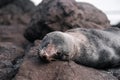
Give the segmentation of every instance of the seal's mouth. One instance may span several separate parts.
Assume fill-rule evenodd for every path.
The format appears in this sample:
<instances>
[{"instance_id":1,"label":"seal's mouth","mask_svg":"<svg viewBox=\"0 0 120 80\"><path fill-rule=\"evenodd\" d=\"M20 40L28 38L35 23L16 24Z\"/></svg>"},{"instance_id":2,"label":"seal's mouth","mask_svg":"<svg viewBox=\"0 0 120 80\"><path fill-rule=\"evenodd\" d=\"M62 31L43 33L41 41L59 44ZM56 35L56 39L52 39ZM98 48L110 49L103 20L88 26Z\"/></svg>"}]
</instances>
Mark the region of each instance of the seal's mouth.
<instances>
[{"instance_id":1,"label":"seal's mouth","mask_svg":"<svg viewBox=\"0 0 120 80\"><path fill-rule=\"evenodd\" d=\"M49 53L45 51L44 52L44 53L40 55L39 53L39 55L40 59L44 62L48 63L52 61L56 61L61 60L62 56L61 53L57 52L53 53Z\"/></svg>"},{"instance_id":2,"label":"seal's mouth","mask_svg":"<svg viewBox=\"0 0 120 80\"><path fill-rule=\"evenodd\" d=\"M45 62L49 62L54 61L57 59L55 58L57 55L57 49L55 45L50 43L48 44L47 45L47 46L42 48L42 49L39 50L39 55L41 60Z\"/></svg>"},{"instance_id":3,"label":"seal's mouth","mask_svg":"<svg viewBox=\"0 0 120 80\"><path fill-rule=\"evenodd\" d=\"M41 58L40 59L44 62L48 63L52 61L56 61L58 59L54 58L56 57L56 54L55 54L51 56L44 55L39 57Z\"/></svg>"}]
</instances>

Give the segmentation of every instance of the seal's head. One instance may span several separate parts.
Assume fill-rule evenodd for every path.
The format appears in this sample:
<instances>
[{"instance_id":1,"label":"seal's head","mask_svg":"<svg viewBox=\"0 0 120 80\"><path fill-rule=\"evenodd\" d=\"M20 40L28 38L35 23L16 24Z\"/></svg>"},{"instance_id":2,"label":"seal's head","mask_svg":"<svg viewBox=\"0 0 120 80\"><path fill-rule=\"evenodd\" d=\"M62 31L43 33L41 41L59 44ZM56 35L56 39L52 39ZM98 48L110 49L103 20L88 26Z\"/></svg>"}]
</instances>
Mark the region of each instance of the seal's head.
<instances>
[{"instance_id":1,"label":"seal's head","mask_svg":"<svg viewBox=\"0 0 120 80\"><path fill-rule=\"evenodd\" d=\"M73 40L68 38L72 38L71 37L62 32L56 31L54 32L52 32L46 35L43 39L40 46L39 51L39 55L42 60L49 62L53 60L67 60L72 59L70 58L74 55L71 53L73 53L72 49L73 51L73 46L74 46L72 41Z\"/></svg>"}]
</instances>

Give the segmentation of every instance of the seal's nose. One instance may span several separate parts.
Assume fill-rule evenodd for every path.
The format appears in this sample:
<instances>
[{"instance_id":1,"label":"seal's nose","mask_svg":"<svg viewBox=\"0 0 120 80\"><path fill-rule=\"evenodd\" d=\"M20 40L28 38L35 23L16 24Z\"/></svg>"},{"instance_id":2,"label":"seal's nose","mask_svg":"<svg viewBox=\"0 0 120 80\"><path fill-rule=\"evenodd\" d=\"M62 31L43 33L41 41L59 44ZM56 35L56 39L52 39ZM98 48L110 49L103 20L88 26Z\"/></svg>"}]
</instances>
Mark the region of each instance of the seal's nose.
<instances>
[{"instance_id":1,"label":"seal's nose","mask_svg":"<svg viewBox=\"0 0 120 80\"><path fill-rule=\"evenodd\" d=\"M50 60L49 56L45 51L41 56L42 61L46 62L50 62Z\"/></svg>"},{"instance_id":2,"label":"seal's nose","mask_svg":"<svg viewBox=\"0 0 120 80\"><path fill-rule=\"evenodd\" d=\"M48 56L45 54L44 55L43 53L42 58L47 59Z\"/></svg>"},{"instance_id":3,"label":"seal's nose","mask_svg":"<svg viewBox=\"0 0 120 80\"><path fill-rule=\"evenodd\" d=\"M47 59L48 57L48 56L47 52L43 52L45 53L42 55L42 58Z\"/></svg>"}]
</instances>

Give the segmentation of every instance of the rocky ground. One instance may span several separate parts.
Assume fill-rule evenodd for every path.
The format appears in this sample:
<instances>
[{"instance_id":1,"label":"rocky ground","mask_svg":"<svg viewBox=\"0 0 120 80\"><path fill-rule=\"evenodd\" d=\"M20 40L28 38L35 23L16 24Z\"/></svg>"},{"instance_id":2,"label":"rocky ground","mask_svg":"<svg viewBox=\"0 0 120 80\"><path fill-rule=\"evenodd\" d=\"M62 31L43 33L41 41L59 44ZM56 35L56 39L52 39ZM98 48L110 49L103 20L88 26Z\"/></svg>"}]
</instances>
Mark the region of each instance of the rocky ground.
<instances>
[{"instance_id":1,"label":"rocky ground","mask_svg":"<svg viewBox=\"0 0 120 80\"><path fill-rule=\"evenodd\" d=\"M58 30L63 31L67 30L68 29L79 27L86 28L91 28L104 29L110 27L111 27L109 20L103 12L92 5L87 3L78 3L73 0L44 0L37 6L36 6L29 0L0 0L0 80L120 80L120 68L101 70L96 69L87 67L85 66L79 65L73 62L55 61L47 64L42 62L39 58L37 54L40 43L40 39L49 32Z\"/></svg>"}]
</instances>

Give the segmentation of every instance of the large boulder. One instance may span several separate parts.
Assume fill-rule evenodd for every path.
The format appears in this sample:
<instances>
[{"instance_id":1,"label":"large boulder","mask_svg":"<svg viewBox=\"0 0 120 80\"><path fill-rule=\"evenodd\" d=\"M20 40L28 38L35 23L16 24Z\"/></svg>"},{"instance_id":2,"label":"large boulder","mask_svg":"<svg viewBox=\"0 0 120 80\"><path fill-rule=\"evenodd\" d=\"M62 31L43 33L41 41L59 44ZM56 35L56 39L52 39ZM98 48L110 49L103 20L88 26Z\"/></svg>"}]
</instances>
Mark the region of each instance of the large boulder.
<instances>
[{"instance_id":1,"label":"large boulder","mask_svg":"<svg viewBox=\"0 0 120 80\"><path fill-rule=\"evenodd\" d=\"M0 41L0 80L11 80L16 73L20 65L22 57L24 56L24 50L22 48L18 47L13 44L8 42L5 42L1 43Z\"/></svg>"},{"instance_id":2,"label":"large boulder","mask_svg":"<svg viewBox=\"0 0 120 80\"><path fill-rule=\"evenodd\" d=\"M31 13L35 7L35 5L29 0L16 0L12 1L12 2L8 4L3 6L3 7L0 8L0 25L10 25L21 24L25 25L28 24L31 18L31 14L33 13Z\"/></svg>"},{"instance_id":3,"label":"large boulder","mask_svg":"<svg viewBox=\"0 0 120 80\"><path fill-rule=\"evenodd\" d=\"M36 6L34 4L31 0L16 0L11 4L17 7L22 10L23 13L27 13L33 11L33 8L34 10Z\"/></svg>"},{"instance_id":4,"label":"large boulder","mask_svg":"<svg viewBox=\"0 0 120 80\"><path fill-rule=\"evenodd\" d=\"M0 6L0 42L12 42L18 45L24 47L27 42L27 41L24 37L23 35L24 31L27 27L28 23L30 22L33 10L35 7L35 5L29 0L3 0L2 1L0 0L0 2L4 1L3 2L4 5L4 2L6 1L7 4L2 6L1 8ZM2 3L0 3L1 5ZM9 2L10 1L12 2Z\"/></svg>"},{"instance_id":5,"label":"large boulder","mask_svg":"<svg viewBox=\"0 0 120 80\"><path fill-rule=\"evenodd\" d=\"M0 0L0 80L11 80L16 74L18 70L23 58L25 54L24 52L25 46L27 43L27 42L23 35L24 30L26 29L28 24L30 21L32 14L32 12L35 6L30 0Z\"/></svg>"},{"instance_id":6,"label":"large boulder","mask_svg":"<svg viewBox=\"0 0 120 80\"><path fill-rule=\"evenodd\" d=\"M48 32L59 30L60 31L67 31L65 30L78 27L87 28L95 28L102 29L110 27L110 23L108 19L104 13L103 12L92 5L88 3L78 3L74 1L76 0L43 0L38 6L30 23L28 28L27 28L25 32L25 36L29 41L34 42L34 40L38 39L42 39Z\"/></svg>"},{"instance_id":7,"label":"large boulder","mask_svg":"<svg viewBox=\"0 0 120 80\"><path fill-rule=\"evenodd\" d=\"M110 22L107 17L102 11L98 9L94 6L88 3L79 2L78 5L78 9L79 7L80 11L81 9L85 17L85 19L83 23L84 23L83 25L83 29L84 27L87 28L95 28L102 29L110 27Z\"/></svg>"},{"instance_id":8,"label":"large boulder","mask_svg":"<svg viewBox=\"0 0 120 80\"><path fill-rule=\"evenodd\" d=\"M50 63L43 63L39 58L37 54L38 50L37 50L39 45L38 43L40 42L37 42L38 45L31 48L30 51L29 51L24 59L24 60L21 66L20 67L19 71L13 80L117 80L112 74L105 72L107 71L98 70L79 65L71 61L70 62L58 61L54 61Z\"/></svg>"},{"instance_id":9,"label":"large boulder","mask_svg":"<svg viewBox=\"0 0 120 80\"><path fill-rule=\"evenodd\" d=\"M13 25L15 26L11 25L12 26L4 25L0 25L0 42L11 42L19 46L23 47L27 45L27 40L24 38L23 33L25 29L25 26L21 25L16 25L18 26Z\"/></svg>"}]
</instances>

